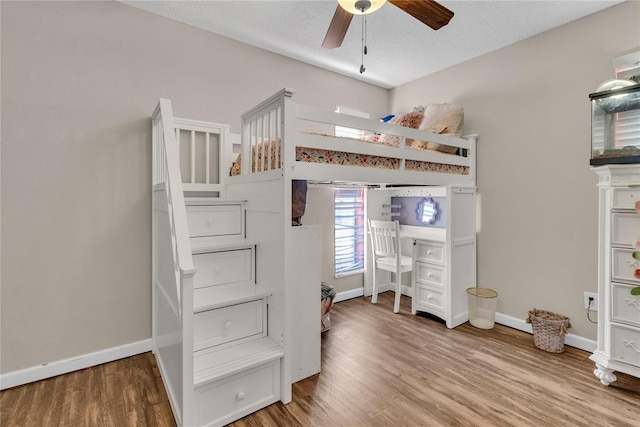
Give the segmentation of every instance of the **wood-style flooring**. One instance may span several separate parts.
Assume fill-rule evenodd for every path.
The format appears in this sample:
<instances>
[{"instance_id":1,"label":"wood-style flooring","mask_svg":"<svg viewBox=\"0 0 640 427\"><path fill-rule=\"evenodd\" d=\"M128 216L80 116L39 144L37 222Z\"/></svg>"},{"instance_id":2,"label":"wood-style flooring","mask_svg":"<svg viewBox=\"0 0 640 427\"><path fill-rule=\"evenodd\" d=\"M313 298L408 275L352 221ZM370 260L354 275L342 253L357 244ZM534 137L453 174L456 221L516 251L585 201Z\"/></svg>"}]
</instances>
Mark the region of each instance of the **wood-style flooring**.
<instances>
[{"instance_id":1,"label":"wood-style flooring","mask_svg":"<svg viewBox=\"0 0 640 427\"><path fill-rule=\"evenodd\" d=\"M566 346L562 354L549 353L535 348L531 335L499 325L490 330L481 330L466 324L449 331L439 320L410 314L410 300L403 297L401 313L393 314L393 293L381 294L377 305L370 304L369 299L358 298L334 304L331 314L331 329L322 336L322 372L293 385L293 401L287 405L275 404L235 422L234 427L263 426L640 426L640 379L617 373L619 380L608 387L602 386L593 375L593 364L588 358L590 353ZM148 353L4 391L0 395L0 426L174 426L173 417L153 356Z\"/></svg>"}]
</instances>

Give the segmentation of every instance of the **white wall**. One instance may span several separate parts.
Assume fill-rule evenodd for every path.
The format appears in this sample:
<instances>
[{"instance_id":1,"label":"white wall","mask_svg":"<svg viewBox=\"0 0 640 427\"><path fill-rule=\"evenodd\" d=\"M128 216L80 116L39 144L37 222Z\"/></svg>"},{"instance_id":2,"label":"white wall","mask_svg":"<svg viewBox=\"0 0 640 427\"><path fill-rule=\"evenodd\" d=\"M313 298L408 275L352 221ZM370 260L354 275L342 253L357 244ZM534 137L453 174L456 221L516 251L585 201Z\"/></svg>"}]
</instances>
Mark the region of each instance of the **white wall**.
<instances>
[{"instance_id":1,"label":"white wall","mask_svg":"<svg viewBox=\"0 0 640 427\"><path fill-rule=\"evenodd\" d=\"M2 235L1 248L1 373L8 373L150 338L150 221L151 180L150 115L160 97L171 98L177 116L232 124L232 132L239 132L240 113L283 87L295 88L297 101L331 109L340 104L366 111L377 105L380 115L388 110L389 91L190 27L116 2L1 2L2 151L1 178Z\"/></svg>"},{"instance_id":2,"label":"white wall","mask_svg":"<svg viewBox=\"0 0 640 427\"><path fill-rule=\"evenodd\" d=\"M571 318L573 327L569 332L591 339L596 339L596 327L587 321L583 305L583 291L597 291L597 179L589 167L590 145L590 105L588 97L600 83L613 77L612 59L623 52L640 47L640 2L630 1L400 87L392 91L392 111L408 109L419 104L446 102L463 104L465 111L465 131L481 134L478 144L478 186L481 199L481 231L478 238L478 285L495 288L499 292L498 312L524 320L529 309L538 308L561 313Z\"/></svg>"}]
</instances>

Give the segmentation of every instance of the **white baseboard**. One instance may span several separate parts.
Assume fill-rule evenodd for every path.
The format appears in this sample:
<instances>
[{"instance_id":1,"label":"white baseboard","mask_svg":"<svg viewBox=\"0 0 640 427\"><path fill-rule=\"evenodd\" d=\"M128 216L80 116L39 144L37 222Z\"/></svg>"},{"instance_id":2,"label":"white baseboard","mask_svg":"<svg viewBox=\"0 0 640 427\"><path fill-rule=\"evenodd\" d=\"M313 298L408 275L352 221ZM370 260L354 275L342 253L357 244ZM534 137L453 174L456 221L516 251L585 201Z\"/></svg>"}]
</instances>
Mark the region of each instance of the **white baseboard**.
<instances>
[{"instance_id":1,"label":"white baseboard","mask_svg":"<svg viewBox=\"0 0 640 427\"><path fill-rule=\"evenodd\" d=\"M363 296L364 294L364 287L354 289L337 293L335 297L334 298L334 303L354 298Z\"/></svg>"},{"instance_id":2,"label":"white baseboard","mask_svg":"<svg viewBox=\"0 0 640 427\"><path fill-rule=\"evenodd\" d=\"M147 339L136 342L102 350L80 356L45 364L0 375L0 390L6 389L79 370L139 354L151 351L152 347L152 339Z\"/></svg>"},{"instance_id":3,"label":"white baseboard","mask_svg":"<svg viewBox=\"0 0 640 427\"><path fill-rule=\"evenodd\" d=\"M533 334L532 327L531 325L526 323L524 319L517 318L500 313L496 313L495 318L495 322L499 324L532 334ZM584 350L592 353L597 347L597 342L593 340L569 333L565 337L565 344L569 346Z\"/></svg>"}]
</instances>

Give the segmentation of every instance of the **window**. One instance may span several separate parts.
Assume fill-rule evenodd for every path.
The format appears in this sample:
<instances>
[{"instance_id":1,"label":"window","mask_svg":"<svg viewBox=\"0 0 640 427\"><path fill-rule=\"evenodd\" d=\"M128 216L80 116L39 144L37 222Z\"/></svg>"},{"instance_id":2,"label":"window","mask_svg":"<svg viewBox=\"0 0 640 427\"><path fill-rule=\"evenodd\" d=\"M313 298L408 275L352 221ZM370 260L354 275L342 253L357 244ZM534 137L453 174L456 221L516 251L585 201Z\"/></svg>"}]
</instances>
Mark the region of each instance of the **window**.
<instances>
[{"instance_id":1,"label":"window","mask_svg":"<svg viewBox=\"0 0 640 427\"><path fill-rule=\"evenodd\" d=\"M358 273L362 272L364 268L364 238L365 228L364 205L364 188L353 188L345 189L335 189L334 222L334 243L335 265L335 277Z\"/></svg>"},{"instance_id":2,"label":"window","mask_svg":"<svg viewBox=\"0 0 640 427\"><path fill-rule=\"evenodd\" d=\"M337 137L346 137L350 138L361 139L364 135L364 131L358 129L341 126L336 125L334 129L334 135ZM339 106L335 108L335 112L348 115L367 119L370 117L368 113L363 112L353 109L346 107Z\"/></svg>"}]
</instances>

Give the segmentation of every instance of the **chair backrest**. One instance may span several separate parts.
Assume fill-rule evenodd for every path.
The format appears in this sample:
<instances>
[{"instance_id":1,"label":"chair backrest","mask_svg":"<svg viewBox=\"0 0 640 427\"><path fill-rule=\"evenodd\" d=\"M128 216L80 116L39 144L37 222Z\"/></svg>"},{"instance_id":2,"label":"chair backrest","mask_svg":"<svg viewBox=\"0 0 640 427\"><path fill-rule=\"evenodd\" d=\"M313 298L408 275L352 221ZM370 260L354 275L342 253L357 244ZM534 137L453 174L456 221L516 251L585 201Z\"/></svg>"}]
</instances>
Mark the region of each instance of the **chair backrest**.
<instances>
[{"instance_id":1,"label":"chair backrest","mask_svg":"<svg viewBox=\"0 0 640 427\"><path fill-rule=\"evenodd\" d=\"M374 257L399 257L399 225L398 221L369 220L369 231Z\"/></svg>"}]
</instances>

